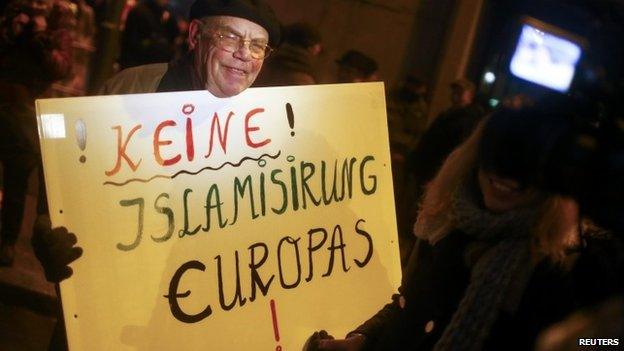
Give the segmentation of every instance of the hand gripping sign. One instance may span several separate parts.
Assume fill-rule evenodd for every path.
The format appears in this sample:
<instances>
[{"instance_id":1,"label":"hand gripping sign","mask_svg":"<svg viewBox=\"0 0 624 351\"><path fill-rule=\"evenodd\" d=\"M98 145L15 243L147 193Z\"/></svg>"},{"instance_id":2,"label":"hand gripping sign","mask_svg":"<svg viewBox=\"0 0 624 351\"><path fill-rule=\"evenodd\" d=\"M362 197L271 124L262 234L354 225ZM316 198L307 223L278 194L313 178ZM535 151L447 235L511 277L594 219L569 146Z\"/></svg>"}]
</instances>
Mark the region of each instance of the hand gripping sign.
<instances>
[{"instance_id":1,"label":"hand gripping sign","mask_svg":"<svg viewBox=\"0 0 624 351\"><path fill-rule=\"evenodd\" d=\"M54 226L65 226L76 233L85 255L73 264L74 276L60 285L70 350L300 350L312 331L324 328L340 336L377 311L399 286L400 274L383 83L251 89L233 98L218 99L203 91L37 100L37 111L51 219Z\"/></svg>"}]
</instances>

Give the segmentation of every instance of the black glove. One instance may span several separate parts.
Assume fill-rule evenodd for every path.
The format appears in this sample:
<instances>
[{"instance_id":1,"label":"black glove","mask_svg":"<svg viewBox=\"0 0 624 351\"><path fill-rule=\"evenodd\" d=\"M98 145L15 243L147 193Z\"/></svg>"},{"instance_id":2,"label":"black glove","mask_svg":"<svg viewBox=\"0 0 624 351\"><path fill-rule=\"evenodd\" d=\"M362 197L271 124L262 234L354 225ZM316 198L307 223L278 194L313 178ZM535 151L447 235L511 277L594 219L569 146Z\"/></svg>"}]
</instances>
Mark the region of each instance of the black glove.
<instances>
[{"instance_id":1,"label":"black glove","mask_svg":"<svg viewBox=\"0 0 624 351\"><path fill-rule=\"evenodd\" d=\"M68 278L73 274L73 270L67 266L81 256L83 252L82 248L73 246L78 242L75 234L71 233L64 227L59 227L52 229L49 217L46 215L41 215L36 219L33 229L33 234L31 242L34 252L42 265L47 280L51 282L56 283Z\"/></svg>"}]
</instances>

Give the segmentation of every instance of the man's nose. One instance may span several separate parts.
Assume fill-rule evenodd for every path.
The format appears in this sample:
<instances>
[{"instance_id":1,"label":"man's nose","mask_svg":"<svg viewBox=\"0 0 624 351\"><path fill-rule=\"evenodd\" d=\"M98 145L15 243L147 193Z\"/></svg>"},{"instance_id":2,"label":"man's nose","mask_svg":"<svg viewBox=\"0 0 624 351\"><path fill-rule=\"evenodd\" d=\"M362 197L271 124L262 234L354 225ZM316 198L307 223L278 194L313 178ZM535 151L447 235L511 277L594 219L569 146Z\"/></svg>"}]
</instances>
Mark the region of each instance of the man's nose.
<instances>
[{"instance_id":1,"label":"man's nose","mask_svg":"<svg viewBox=\"0 0 624 351\"><path fill-rule=\"evenodd\" d=\"M253 59L250 47L251 42L246 40L240 42L238 48L234 53L234 57L244 61L249 61Z\"/></svg>"}]
</instances>

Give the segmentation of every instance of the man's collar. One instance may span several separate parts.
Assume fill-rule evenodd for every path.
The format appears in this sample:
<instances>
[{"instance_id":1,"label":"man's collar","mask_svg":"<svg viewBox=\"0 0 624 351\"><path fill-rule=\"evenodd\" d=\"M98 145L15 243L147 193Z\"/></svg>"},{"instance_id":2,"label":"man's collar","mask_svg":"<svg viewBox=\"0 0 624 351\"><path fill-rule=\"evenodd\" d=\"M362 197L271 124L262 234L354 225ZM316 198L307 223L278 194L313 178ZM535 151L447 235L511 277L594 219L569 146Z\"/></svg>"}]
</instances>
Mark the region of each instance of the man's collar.
<instances>
[{"instance_id":1,"label":"man's collar","mask_svg":"<svg viewBox=\"0 0 624 351\"><path fill-rule=\"evenodd\" d=\"M190 90L202 90L204 89L199 78L195 72L193 62L193 57L192 53L188 53L177 60L170 62L167 70L157 88L157 92L189 91Z\"/></svg>"}]
</instances>

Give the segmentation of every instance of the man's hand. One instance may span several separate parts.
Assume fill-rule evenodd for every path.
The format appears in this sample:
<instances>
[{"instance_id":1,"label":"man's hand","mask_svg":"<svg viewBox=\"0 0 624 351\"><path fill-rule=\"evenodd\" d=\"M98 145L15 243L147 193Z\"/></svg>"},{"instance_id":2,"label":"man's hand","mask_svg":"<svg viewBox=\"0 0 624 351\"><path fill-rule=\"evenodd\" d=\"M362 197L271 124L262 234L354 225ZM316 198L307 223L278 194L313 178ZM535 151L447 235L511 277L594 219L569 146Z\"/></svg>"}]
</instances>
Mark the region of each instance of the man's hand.
<instances>
[{"instance_id":1,"label":"man's hand","mask_svg":"<svg viewBox=\"0 0 624 351\"><path fill-rule=\"evenodd\" d=\"M46 215L41 215L37 219L33 228L33 236L31 242L36 256L42 264L45 274L47 280L51 282L56 283L68 278L73 274L73 270L67 266L81 256L83 251L81 247L73 246L78 242L75 234L71 233L64 227L60 227L52 229L49 217Z\"/></svg>"}]
</instances>

